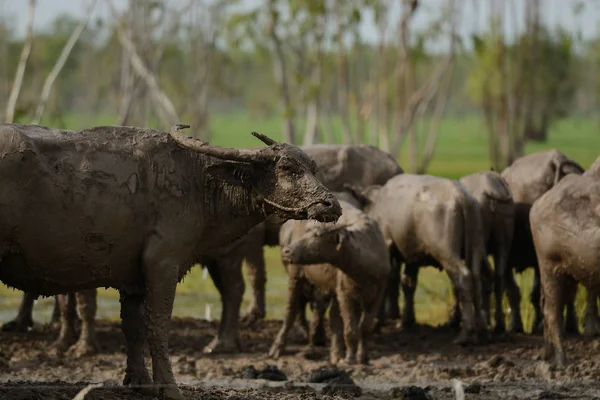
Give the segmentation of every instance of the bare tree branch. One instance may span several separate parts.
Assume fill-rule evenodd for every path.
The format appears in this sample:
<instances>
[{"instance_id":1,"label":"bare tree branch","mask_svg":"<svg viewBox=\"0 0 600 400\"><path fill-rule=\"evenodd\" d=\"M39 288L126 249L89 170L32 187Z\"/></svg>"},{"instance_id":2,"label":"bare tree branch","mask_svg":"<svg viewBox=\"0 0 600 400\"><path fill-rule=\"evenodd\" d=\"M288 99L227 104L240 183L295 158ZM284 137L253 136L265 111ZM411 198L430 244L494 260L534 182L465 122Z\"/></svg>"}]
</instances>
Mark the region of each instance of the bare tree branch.
<instances>
[{"instance_id":1,"label":"bare tree branch","mask_svg":"<svg viewBox=\"0 0 600 400\"><path fill-rule=\"evenodd\" d=\"M92 0L87 9L84 17L79 23L74 30L65 45L53 68L45 80L41 94L39 103L36 109L32 124L36 125L40 123L45 111L46 104L49 98L53 84L57 78L65 64L72 50L87 26L91 15L97 3L97 0Z\"/></svg>"},{"instance_id":2,"label":"bare tree branch","mask_svg":"<svg viewBox=\"0 0 600 400\"><path fill-rule=\"evenodd\" d=\"M28 7L28 16L26 28L26 35L22 51L20 57L12 88L10 94L5 114L5 123L13 123L16 105L21 90L24 74L31 51L33 36L33 23L36 4L36 0L29 0Z\"/></svg>"},{"instance_id":3,"label":"bare tree branch","mask_svg":"<svg viewBox=\"0 0 600 400\"><path fill-rule=\"evenodd\" d=\"M441 95L439 96L433 116L433 121L430 128L425 145L421 161L417 170L417 174L421 174L425 173L433 157L439 134L440 124L446 108L450 94L451 80L452 72L451 72L445 82L445 87L441 90ZM452 71L455 69L452 66Z\"/></svg>"},{"instance_id":4,"label":"bare tree branch","mask_svg":"<svg viewBox=\"0 0 600 400\"><path fill-rule=\"evenodd\" d=\"M426 104L432 100L443 78L450 68L454 59L452 50L449 53L429 77L422 87L411 95L408 102L404 108L401 120L397 127L395 137L391 149L391 154L397 154L401 147L405 134L414 124L419 107ZM408 45L405 41L403 47ZM450 17L449 13L446 17ZM406 47L405 51L409 51Z\"/></svg>"},{"instance_id":5,"label":"bare tree branch","mask_svg":"<svg viewBox=\"0 0 600 400\"><path fill-rule=\"evenodd\" d=\"M150 92L151 97L154 103L162 123L167 127L179 122L179 117L171 100L160 88L153 73L148 68L139 55L135 45L129 37L126 31L121 25L117 23L116 28L118 38L122 46L126 48L129 54L131 65L135 71L145 82ZM116 11L111 0L107 1L111 9L111 13L116 20Z\"/></svg>"},{"instance_id":6,"label":"bare tree branch","mask_svg":"<svg viewBox=\"0 0 600 400\"><path fill-rule=\"evenodd\" d=\"M295 143L295 129L293 115L294 112L291 98L290 86L287 73L286 62L282 44L277 32L277 13L274 0L269 0L267 5L268 9L269 19L267 31L272 41L274 48L274 62L275 76L278 82L282 101L284 109L284 133L283 137L285 142L291 143Z\"/></svg>"}]
</instances>

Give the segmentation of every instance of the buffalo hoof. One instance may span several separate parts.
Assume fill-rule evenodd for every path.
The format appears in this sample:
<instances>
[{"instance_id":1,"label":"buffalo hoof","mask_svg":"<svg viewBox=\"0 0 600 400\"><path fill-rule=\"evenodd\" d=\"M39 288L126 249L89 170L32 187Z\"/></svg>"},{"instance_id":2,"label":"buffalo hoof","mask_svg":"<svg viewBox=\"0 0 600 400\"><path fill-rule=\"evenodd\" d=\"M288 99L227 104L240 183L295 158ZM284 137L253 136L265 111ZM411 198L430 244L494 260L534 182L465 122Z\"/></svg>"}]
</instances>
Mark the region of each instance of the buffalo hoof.
<instances>
[{"instance_id":1,"label":"buffalo hoof","mask_svg":"<svg viewBox=\"0 0 600 400\"><path fill-rule=\"evenodd\" d=\"M543 351L542 355L543 359L547 361L550 364L556 367L561 369L565 367L567 363L566 357L564 352L560 352L556 351L552 345L546 344Z\"/></svg>"},{"instance_id":2,"label":"buffalo hoof","mask_svg":"<svg viewBox=\"0 0 600 400\"><path fill-rule=\"evenodd\" d=\"M524 333L524 329L521 321L519 320L517 321L511 321L510 325L509 326L508 332L512 334Z\"/></svg>"},{"instance_id":3,"label":"buffalo hoof","mask_svg":"<svg viewBox=\"0 0 600 400\"><path fill-rule=\"evenodd\" d=\"M575 320L573 321L567 321L565 328L565 332L566 336L572 337L576 337L580 336L580 333L577 321Z\"/></svg>"},{"instance_id":4,"label":"buffalo hoof","mask_svg":"<svg viewBox=\"0 0 600 400\"><path fill-rule=\"evenodd\" d=\"M494 327L493 332L496 335L501 335L505 333L506 333L506 328L504 324L505 323L499 323L497 322Z\"/></svg>"},{"instance_id":5,"label":"buffalo hoof","mask_svg":"<svg viewBox=\"0 0 600 400\"><path fill-rule=\"evenodd\" d=\"M1 331L6 332L24 333L28 332L31 327L33 327L34 323L32 319L15 319L2 325Z\"/></svg>"},{"instance_id":6,"label":"buffalo hoof","mask_svg":"<svg viewBox=\"0 0 600 400\"><path fill-rule=\"evenodd\" d=\"M600 335L600 319L597 315L589 314L585 316L584 325L584 336L589 337L594 337Z\"/></svg>"},{"instance_id":7,"label":"buffalo hoof","mask_svg":"<svg viewBox=\"0 0 600 400\"><path fill-rule=\"evenodd\" d=\"M247 311L247 312L243 314L240 320L242 324L246 326L250 326L254 324L260 320L264 319L266 315L265 311L257 308L254 308Z\"/></svg>"},{"instance_id":8,"label":"buffalo hoof","mask_svg":"<svg viewBox=\"0 0 600 400\"><path fill-rule=\"evenodd\" d=\"M285 347L281 344L276 342L271 347L268 353L268 356L273 359L277 359L282 355L284 348Z\"/></svg>"},{"instance_id":9,"label":"buffalo hoof","mask_svg":"<svg viewBox=\"0 0 600 400\"><path fill-rule=\"evenodd\" d=\"M52 353L57 354L62 354L68 351L71 346L76 342L75 338L71 336L66 336L64 337L60 337L50 346Z\"/></svg>"},{"instance_id":10,"label":"buffalo hoof","mask_svg":"<svg viewBox=\"0 0 600 400\"><path fill-rule=\"evenodd\" d=\"M310 337L309 345L317 347L325 347L327 344L327 338L325 330L321 328L322 329L317 329Z\"/></svg>"},{"instance_id":11,"label":"buffalo hoof","mask_svg":"<svg viewBox=\"0 0 600 400\"><path fill-rule=\"evenodd\" d=\"M212 340L208 345L204 347L203 352L207 354L215 354L232 353L237 352L241 350L239 345L236 340L224 340L217 337Z\"/></svg>"},{"instance_id":12,"label":"buffalo hoof","mask_svg":"<svg viewBox=\"0 0 600 400\"><path fill-rule=\"evenodd\" d=\"M366 352L359 352L357 356L358 360L361 365L369 365L369 358Z\"/></svg>"},{"instance_id":13,"label":"buffalo hoof","mask_svg":"<svg viewBox=\"0 0 600 400\"><path fill-rule=\"evenodd\" d=\"M534 323L531 333L533 335L542 335L544 330L543 325L543 323L536 324Z\"/></svg>"},{"instance_id":14,"label":"buffalo hoof","mask_svg":"<svg viewBox=\"0 0 600 400\"><path fill-rule=\"evenodd\" d=\"M418 324L417 324L415 320L410 320L406 321L402 320L397 323L396 328L403 332L417 332L420 328Z\"/></svg>"},{"instance_id":15,"label":"buffalo hoof","mask_svg":"<svg viewBox=\"0 0 600 400\"><path fill-rule=\"evenodd\" d=\"M357 361L356 356L346 356L346 357L338 361L337 365L340 366L353 366L357 364Z\"/></svg>"},{"instance_id":16,"label":"buffalo hoof","mask_svg":"<svg viewBox=\"0 0 600 400\"><path fill-rule=\"evenodd\" d=\"M129 386L135 389L141 390L147 394L153 394L152 381L147 370L143 367L140 371L127 372L123 381L123 386Z\"/></svg>"},{"instance_id":17,"label":"buffalo hoof","mask_svg":"<svg viewBox=\"0 0 600 400\"><path fill-rule=\"evenodd\" d=\"M472 345L476 345L481 343L481 339L480 338L481 336L479 332L468 332L463 330L459 335L453 342L453 344L458 345L465 346Z\"/></svg>"},{"instance_id":18,"label":"buffalo hoof","mask_svg":"<svg viewBox=\"0 0 600 400\"><path fill-rule=\"evenodd\" d=\"M162 393L162 397L159 397L166 400L185 400L185 397L180 390L174 383L172 386L169 386L165 388L161 389Z\"/></svg>"},{"instance_id":19,"label":"buffalo hoof","mask_svg":"<svg viewBox=\"0 0 600 400\"><path fill-rule=\"evenodd\" d=\"M75 345L71 346L67 352L67 356L75 358L80 358L97 354L98 350L98 345L94 341L86 340L82 340L80 339Z\"/></svg>"}]
</instances>

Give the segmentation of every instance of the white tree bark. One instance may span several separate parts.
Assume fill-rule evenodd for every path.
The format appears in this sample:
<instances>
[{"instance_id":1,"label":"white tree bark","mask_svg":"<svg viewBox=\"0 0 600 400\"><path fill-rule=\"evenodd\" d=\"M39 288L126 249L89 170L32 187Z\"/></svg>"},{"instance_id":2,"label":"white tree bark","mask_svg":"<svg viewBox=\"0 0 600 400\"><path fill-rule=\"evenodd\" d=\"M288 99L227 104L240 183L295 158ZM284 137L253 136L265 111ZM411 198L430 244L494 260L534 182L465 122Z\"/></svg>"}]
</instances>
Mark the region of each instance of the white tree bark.
<instances>
[{"instance_id":1,"label":"white tree bark","mask_svg":"<svg viewBox=\"0 0 600 400\"><path fill-rule=\"evenodd\" d=\"M26 35L22 51L20 57L19 62L10 94L5 114L5 122L12 123L14 120L16 104L21 90L24 75L31 49L33 37L33 23L36 4L36 0L29 0L28 7L28 16L26 28Z\"/></svg>"},{"instance_id":2,"label":"white tree bark","mask_svg":"<svg viewBox=\"0 0 600 400\"><path fill-rule=\"evenodd\" d=\"M180 122L179 117L173 104L169 97L160 89L155 76L149 69L139 55L135 45L132 41L124 28L120 24L116 24L116 30L118 38L122 46L126 48L130 57L131 65L134 70L145 82L150 92L151 98L156 108L157 112L162 124L167 128L176 123ZM107 1L110 7L112 15L116 18L116 12L112 0Z\"/></svg>"},{"instance_id":3,"label":"white tree bark","mask_svg":"<svg viewBox=\"0 0 600 400\"><path fill-rule=\"evenodd\" d=\"M92 0L86 11L83 19L79 23L74 30L65 45L53 68L47 77L44 83L39 103L36 109L35 115L32 124L36 125L39 124L44 114L47 102L49 98L53 85L64 66L71 52L87 26L91 15L97 3L97 0Z\"/></svg>"}]
</instances>

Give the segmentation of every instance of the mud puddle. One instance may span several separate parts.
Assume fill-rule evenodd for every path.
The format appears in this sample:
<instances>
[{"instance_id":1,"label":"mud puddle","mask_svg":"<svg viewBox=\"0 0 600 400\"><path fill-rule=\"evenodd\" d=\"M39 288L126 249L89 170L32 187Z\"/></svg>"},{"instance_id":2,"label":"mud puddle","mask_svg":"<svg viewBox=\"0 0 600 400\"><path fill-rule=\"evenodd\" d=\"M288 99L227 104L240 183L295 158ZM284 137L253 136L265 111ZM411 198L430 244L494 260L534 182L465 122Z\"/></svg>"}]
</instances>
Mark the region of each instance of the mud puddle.
<instances>
[{"instance_id":1,"label":"mud puddle","mask_svg":"<svg viewBox=\"0 0 600 400\"><path fill-rule=\"evenodd\" d=\"M460 380L466 399L600 399L600 361L596 361L600 348L600 339L569 338L566 343L571 363L565 370L556 370L540 359L542 338L537 336L517 335L495 338L490 343L473 347L462 347L451 343L457 333L443 329L423 327L417 332L401 332L389 325L370 342L370 365L343 367L360 389L360 398L407 399L456 399L453 383ZM240 336L241 350L233 354L206 355L201 352L217 332L218 322L191 318L173 318L170 336L171 361L177 380L188 399L234 398L239 399L276 399L349 398L359 395L356 391L334 391L328 384L308 382L316 369L328 366L326 348L319 348L308 357L300 338L290 340L286 353L278 360L270 360L266 354L280 326L280 321L261 321L251 328L241 327ZM98 321L100 351L97 355L78 359L54 355L48 348L58 333L45 325L24 334L0 333L0 399L71 399L88 383L103 383L106 387L94 389L85 399L110 399L147 398L135 391L120 386L125 368L124 340L118 322ZM287 376L287 381L279 382L241 378L243 371L250 366L260 370L270 366L275 367Z\"/></svg>"}]
</instances>

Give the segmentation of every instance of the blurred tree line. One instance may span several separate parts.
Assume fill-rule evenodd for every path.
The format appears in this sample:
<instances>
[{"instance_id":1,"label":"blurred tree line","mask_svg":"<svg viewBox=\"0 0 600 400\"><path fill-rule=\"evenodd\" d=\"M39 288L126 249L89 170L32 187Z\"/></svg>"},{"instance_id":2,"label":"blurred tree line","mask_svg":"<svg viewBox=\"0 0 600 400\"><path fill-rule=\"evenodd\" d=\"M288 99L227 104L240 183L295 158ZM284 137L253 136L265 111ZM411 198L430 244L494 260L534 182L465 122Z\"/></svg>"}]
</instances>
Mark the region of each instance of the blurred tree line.
<instances>
[{"instance_id":1,"label":"blurred tree line","mask_svg":"<svg viewBox=\"0 0 600 400\"><path fill-rule=\"evenodd\" d=\"M98 1L83 0L89 4L85 21L61 14L44 30L26 29L31 34L18 38L10 15L0 15L0 120L64 126L67 115L99 113L114 116L114 124L167 127L180 120L191 124L200 139L210 138L210 114L243 110L257 116L281 116L284 140L300 144L336 141L336 126L341 126L340 139L347 143L370 143L397 154L403 146L408 146L407 170L423 173L434 154L441 120L446 115L462 116L478 113L484 116L494 168L502 168L523 152L526 140L544 141L553 122L570 115L596 116L600 91L600 39L585 43L576 33L548 25L541 16L545 0L486 0L492 9L487 31L466 37L458 35L465 7L472 7L471 0L352 0L263 0L248 8L233 0L191 0L174 3L163 0L129 0L126 10L116 10L109 0L109 17L90 17ZM524 30L513 37L506 34L506 22L516 18L510 7L524 7ZM366 21L376 28L375 40L363 37L360 27ZM417 28L413 22L418 13L428 14L428 24ZM576 12L586 12L586 2L575 1ZM36 1L28 0L33 24Z\"/></svg>"}]
</instances>

